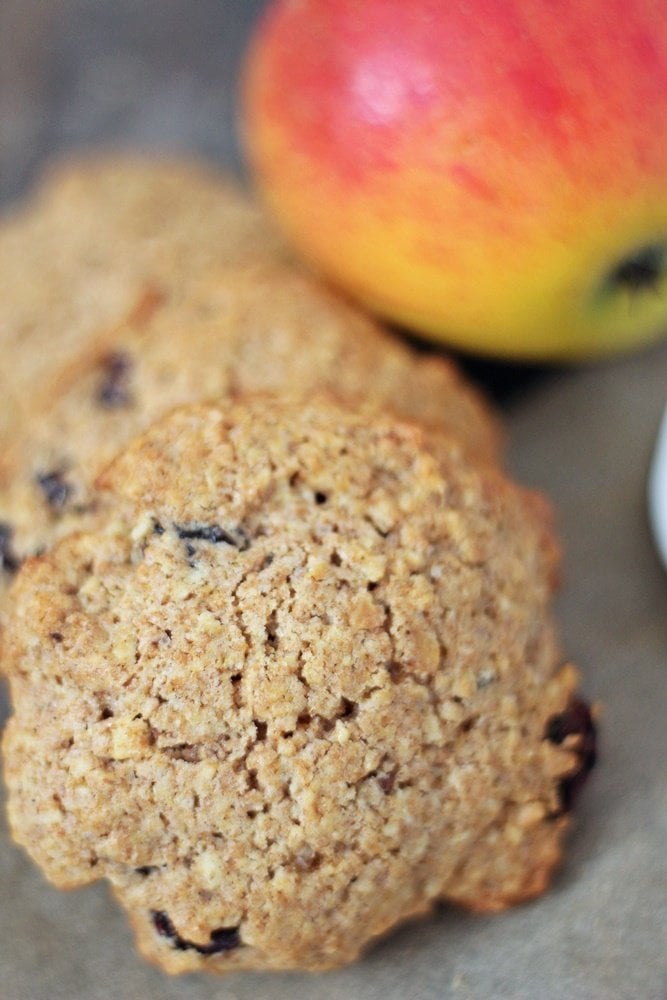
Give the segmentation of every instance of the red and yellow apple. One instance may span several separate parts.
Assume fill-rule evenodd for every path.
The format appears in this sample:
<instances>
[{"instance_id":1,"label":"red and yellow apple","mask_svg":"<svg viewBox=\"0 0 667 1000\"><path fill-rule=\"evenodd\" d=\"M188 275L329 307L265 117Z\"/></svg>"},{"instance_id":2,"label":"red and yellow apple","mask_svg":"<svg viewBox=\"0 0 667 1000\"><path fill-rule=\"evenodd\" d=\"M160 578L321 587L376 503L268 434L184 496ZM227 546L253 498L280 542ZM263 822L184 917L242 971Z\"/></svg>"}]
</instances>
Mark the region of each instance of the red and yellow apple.
<instances>
[{"instance_id":1,"label":"red and yellow apple","mask_svg":"<svg viewBox=\"0 0 667 1000\"><path fill-rule=\"evenodd\" d=\"M488 355L540 359L586 358L627 349L667 332L667 7L664 0L276 0L259 23L245 64L243 118L249 160L260 188L292 242L318 270L382 315L435 339Z\"/></svg>"}]
</instances>

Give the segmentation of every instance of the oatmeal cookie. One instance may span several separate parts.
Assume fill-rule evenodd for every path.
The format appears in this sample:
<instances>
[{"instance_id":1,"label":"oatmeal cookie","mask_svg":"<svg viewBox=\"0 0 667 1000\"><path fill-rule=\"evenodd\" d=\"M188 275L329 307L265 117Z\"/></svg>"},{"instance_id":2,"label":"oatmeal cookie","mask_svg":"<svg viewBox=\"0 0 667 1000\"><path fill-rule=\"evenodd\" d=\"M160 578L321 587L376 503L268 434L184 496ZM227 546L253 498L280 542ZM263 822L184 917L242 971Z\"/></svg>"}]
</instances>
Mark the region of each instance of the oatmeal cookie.
<instances>
[{"instance_id":1,"label":"oatmeal cookie","mask_svg":"<svg viewBox=\"0 0 667 1000\"><path fill-rule=\"evenodd\" d=\"M385 332L362 313L295 268L276 262L221 268L193 286L185 302L165 306L149 285L133 320L109 334L101 334L64 371L41 407L15 431L0 460L0 520L11 556L0 573L0 609L15 567L27 556L44 550L56 538L84 525L93 508L92 482L97 474L129 440L178 404L229 397L248 391L280 392L307 399L317 390L328 389L355 408L388 408L452 432L479 461L495 461L499 451L499 424L489 408L446 359L417 354Z\"/></svg>"},{"instance_id":2,"label":"oatmeal cookie","mask_svg":"<svg viewBox=\"0 0 667 1000\"><path fill-rule=\"evenodd\" d=\"M3 651L15 709L3 742L12 834L57 886L74 887L105 877L131 918L142 954L168 970L326 969L353 960L370 939L442 898L490 911L541 893L559 859L571 794L595 755L589 711L576 700L577 672L562 662L550 609L558 556L545 501L509 483L499 471L468 463L456 441L385 415L358 414L322 398L300 404L257 397L221 406L197 405L176 410L130 444L101 475L96 527L61 540L49 553L26 562L13 589Z\"/></svg>"},{"instance_id":3,"label":"oatmeal cookie","mask_svg":"<svg viewBox=\"0 0 667 1000\"><path fill-rule=\"evenodd\" d=\"M0 229L0 351L3 372L10 372L17 399L27 410L49 390L61 364L67 364L102 330L110 331L129 319L144 305L147 288L158 293L164 305L185 295L190 279L216 264L239 263L281 253L281 244L260 209L242 195L223 174L198 162L100 155L78 158L53 167L30 201L5 218Z\"/></svg>"}]
</instances>

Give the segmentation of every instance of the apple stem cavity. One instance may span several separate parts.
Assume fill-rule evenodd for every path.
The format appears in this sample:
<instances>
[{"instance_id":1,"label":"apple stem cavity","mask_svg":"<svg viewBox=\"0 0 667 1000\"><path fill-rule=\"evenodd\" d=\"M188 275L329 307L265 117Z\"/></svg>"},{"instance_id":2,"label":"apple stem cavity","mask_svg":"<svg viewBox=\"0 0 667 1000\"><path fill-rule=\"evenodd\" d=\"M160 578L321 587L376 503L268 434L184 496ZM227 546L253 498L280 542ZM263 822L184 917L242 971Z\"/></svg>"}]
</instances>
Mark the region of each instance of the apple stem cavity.
<instances>
[{"instance_id":1,"label":"apple stem cavity","mask_svg":"<svg viewBox=\"0 0 667 1000\"><path fill-rule=\"evenodd\" d=\"M634 293L649 291L656 292L664 277L667 269L667 248L661 244L649 244L639 249L626 257L612 269L608 276L607 281L608 286L616 290L620 289Z\"/></svg>"}]
</instances>

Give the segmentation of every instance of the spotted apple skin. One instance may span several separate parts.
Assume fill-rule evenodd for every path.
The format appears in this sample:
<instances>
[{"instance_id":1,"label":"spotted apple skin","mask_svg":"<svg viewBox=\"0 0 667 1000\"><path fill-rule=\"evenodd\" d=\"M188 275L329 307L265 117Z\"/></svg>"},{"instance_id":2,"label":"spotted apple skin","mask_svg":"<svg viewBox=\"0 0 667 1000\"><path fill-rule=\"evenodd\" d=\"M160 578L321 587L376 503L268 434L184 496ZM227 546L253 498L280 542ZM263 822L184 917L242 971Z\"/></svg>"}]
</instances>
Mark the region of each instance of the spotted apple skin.
<instances>
[{"instance_id":1,"label":"spotted apple skin","mask_svg":"<svg viewBox=\"0 0 667 1000\"><path fill-rule=\"evenodd\" d=\"M244 133L250 162L262 192L295 245L326 275L386 317L450 344L490 355L548 359L584 358L628 349L667 332L667 11L664 0L475 0L447 3L425 0L277 0L260 22L246 61L244 80ZM649 259L655 263L645 282L623 280L643 273L638 264Z\"/></svg>"}]
</instances>

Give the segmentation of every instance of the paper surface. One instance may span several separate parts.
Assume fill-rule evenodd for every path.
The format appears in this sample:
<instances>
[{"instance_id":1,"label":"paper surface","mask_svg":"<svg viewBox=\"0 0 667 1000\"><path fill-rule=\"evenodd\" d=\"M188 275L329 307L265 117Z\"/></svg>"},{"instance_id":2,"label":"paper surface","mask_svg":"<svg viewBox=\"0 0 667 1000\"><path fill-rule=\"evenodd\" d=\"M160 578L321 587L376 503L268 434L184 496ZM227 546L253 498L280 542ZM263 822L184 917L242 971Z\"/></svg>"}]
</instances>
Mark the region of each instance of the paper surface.
<instances>
[{"instance_id":1,"label":"paper surface","mask_svg":"<svg viewBox=\"0 0 667 1000\"><path fill-rule=\"evenodd\" d=\"M524 483L546 489L555 506L565 553L565 580L559 608L564 649L583 671L585 694L602 704L600 762L580 800L564 866L549 894L531 904L491 918L471 917L448 908L390 935L354 967L320 976L240 974L223 980L196 975L173 980L145 964L135 953L129 928L103 885L64 895L49 886L20 850L9 844L4 817L0 825L0 999L10 1000L450 1000L666 1000L667 987L667 577L653 549L646 514L646 472L667 393L667 344L630 358L558 375L540 383L508 411L511 440L510 467ZM0 7L0 59L3 69L0 145L0 190L5 198L19 190L35 167L54 151L76 143L121 138L125 143L208 152L229 163L239 163L232 135L234 71L250 20L261 4L243 0L131 2L6 0Z\"/></svg>"}]
</instances>

